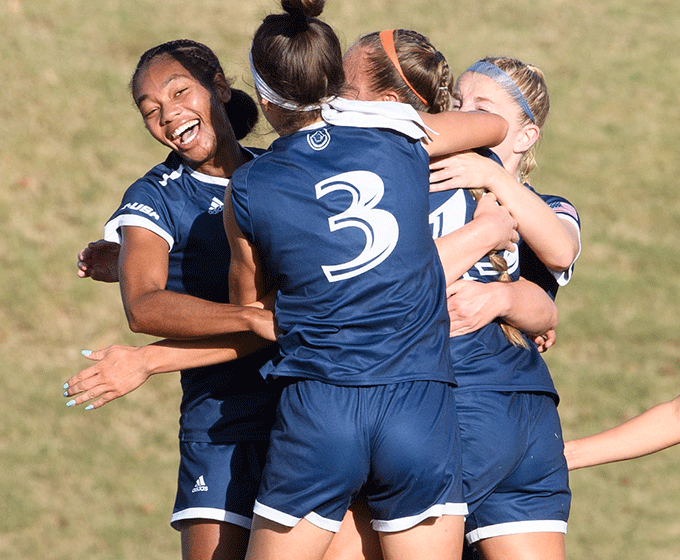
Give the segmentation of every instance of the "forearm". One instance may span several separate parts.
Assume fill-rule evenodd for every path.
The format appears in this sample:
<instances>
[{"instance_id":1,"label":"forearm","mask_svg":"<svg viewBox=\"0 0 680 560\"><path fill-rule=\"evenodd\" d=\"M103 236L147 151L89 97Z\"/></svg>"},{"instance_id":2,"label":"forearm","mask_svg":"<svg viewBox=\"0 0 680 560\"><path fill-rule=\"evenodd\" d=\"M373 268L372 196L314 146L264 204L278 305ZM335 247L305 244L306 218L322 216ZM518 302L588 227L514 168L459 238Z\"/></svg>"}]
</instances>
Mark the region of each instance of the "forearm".
<instances>
[{"instance_id":1,"label":"forearm","mask_svg":"<svg viewBox=\"0 0 680 560\"><path fill-rule=\"evenodd\" d=\"M577 233L571 224L559 218L551 208L537 195L499 167L494 176L494 180L489 182L488 190L494 193L500 202L518 222L518 231L525 241L534 251L539 259L551 269L559 271L567 269L576 259L579 249L579 242Z\"/></svg>"},{"instance_id":2,"label":"forearm","mask_svg":"<svg viewBox=\"0 0 680 560\"><path fill-rule=\"evenodd\" d=\"M246 332L193 340L172 340L166 339L138 348L140 362L145 364L146 372L150 375L212 365L230 361L243 357L274 344L252 333Z\"/></svg>"},{"instance_id":3,"label":"forearm","mask_svg":"<svg viewBox=\"0 0 680 560\"><path fill-rule=\"evenodd\" d=\"M495 245L487 229L488 225L482 220L472 220L460 228L435 240L436 247L445 273L447 287L457 280L475 264L487 254L494 249Z\"/></svg>"},{"instance_id":4,"label":"forearm","mask_svg":"<svg viewBox=\"0 0 680 560\"><path fill-rule=\"evenodd\" d=\"M498 317L523 332L530 336L540 335L556 327L558 322L558 310L553 300L537 285L520 277L516 282L495 282L491 285L498 291L497 300L499 304Z\"/></svg>"},{"instance_id":5,"label":"forearm","mask_svg":"<svg viewBox=\"0 0 680 560\"><path fill-rule=\"evenodd\" d=\"M253 330L257 321L272 320L271 313L265 310L229 304L212 302L184 294L177 293L166 290L154 290L140 295L133 299L127 299L124 293L125 310L131 330L155 336L174 339L192 339Z\"/></svg>"},{"instance_id":6,"label":"forearm","mask_svg":"<svg viewBox=\"0 0 680 560\"><path fill-rule=\"evenodd\" d=\"M640 415L617 426L590 436L566 442L565 447L565 455L570 470L591 466L631 459L650 454L680 443L680 397L671 401L655 406Z\"/></svg>"}]
</instances>

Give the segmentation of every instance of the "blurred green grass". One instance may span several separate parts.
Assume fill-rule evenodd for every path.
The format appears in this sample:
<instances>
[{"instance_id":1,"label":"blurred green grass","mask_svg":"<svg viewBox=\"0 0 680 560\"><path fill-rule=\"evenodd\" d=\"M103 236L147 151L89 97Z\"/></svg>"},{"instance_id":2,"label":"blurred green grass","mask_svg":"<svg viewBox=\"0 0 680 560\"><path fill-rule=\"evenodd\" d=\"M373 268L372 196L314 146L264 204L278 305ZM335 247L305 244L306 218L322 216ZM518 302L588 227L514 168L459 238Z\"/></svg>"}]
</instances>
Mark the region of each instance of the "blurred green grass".
<instances>
[{"instance_id":1,"label":"blurred green grass","mask_svg":"<svg viewBox=\"0 0 680 560\"><path fill-rule=\"evenodd\" d=\"M95 412L67 409L60 393L63 381L87 363L79 351L118 342L141 343L148 339L128 333L116 287L77 279L74 256L87 241L97 239L127 185L164 156L165 151L147 136L126 88L139 55L152 45L182 36L213 46L237 86L252 93L246 64L249 39L264 14L279 8L274 0L248 2L205 0L198 2L163 1L3 0L0 6L0 75L4 77L0 117L6 128L0 155L0 373L2 385L0 557L12 560L35 558L59 560L84 555L94 559L179 557L179 539L168 523L175 491L179 389L175 373L153 379L140 390ZM546 355L562 398L560 409L566 437L577 437L608 427L678 393L680 353L680 207L677 184L680 176L680 59L677 47L680 7L674 0L606 1L491 0L480 4L444 1L329 0L323 18L337 28L346 47L363 32L395 27L413 28L429 36L446 56L456 74L485 54L510 54L536 64L546 72L553 104L532 181L539 191L563 194L577 206L583 220L583 248L572 283L560 292L558 344ZM671 449L647 458L572 473L574 500L567 543L569 558L680 559L680 479L676 466L680 449ZM245 143L265 147L271 138L263 128Z\"/></svg>"}]
</instances>

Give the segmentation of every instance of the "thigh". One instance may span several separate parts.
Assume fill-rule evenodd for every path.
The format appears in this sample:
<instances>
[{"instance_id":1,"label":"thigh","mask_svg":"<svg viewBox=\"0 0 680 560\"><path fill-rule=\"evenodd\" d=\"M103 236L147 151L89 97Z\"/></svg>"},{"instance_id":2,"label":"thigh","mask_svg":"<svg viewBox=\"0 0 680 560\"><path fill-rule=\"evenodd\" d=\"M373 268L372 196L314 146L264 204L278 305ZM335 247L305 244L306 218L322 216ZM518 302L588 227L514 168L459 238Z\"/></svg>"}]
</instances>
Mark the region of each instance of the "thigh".
<instances>
[{"instance_id":1,"label":"thigh","mask_svg":"<svg viewBox=\"0 0 680 560\"><path fill-rule=\"evenodd\" d=\"M181 536L182 560L241 560L245 558L249 535L249 531L242 527L228 523L195 519L178 522Z\"/></svg>"},{"instance_id":2,"label":"thigh","mask_svg":"<svg viewBox=\"0 0 680 560\"><path fill-rule=\"evenodd\" d=\"M354 500L343 520L339 531L335 534L323 560L382 560L382 553L378 533L371 528L371 521L372 517L366 499L361 495Z\"/></svg>"},{"instance_id":3,"label":"thigh","mask_svg":"<svg viewBox=\"0 0 680 560\"><path fill-rule=\"evenodd\" d=\"M565 535L561 533L526 533L495 537L479 541L476 545L483 560L565 560L566 556L565 547Z\"/></svg>"},{"instance_id":4,"label":"thigh","mask_svg":"<svg viewBox=\"0 0 680 560\"><path fill-rule=\"evenodd\" d=\"M333 534L303 519L298 522L294 527L287 527L255 514L246 556L246 560L280 560L284 558L289 558L309 560L321 560L330 544Z\"/></svg>"},{"instance_id":5,"label":"thigh","mask_svg":"<svg viewBox=\"0 0 680 560\"><path fill-rule=\"evenodd\" d=\"M461 558L463 541L464 521L462 516L444 516L434 519L429 519L407 530L395 533L380 533L380 538L385 560L457 560Z\"/></svg>"}]
</instances>

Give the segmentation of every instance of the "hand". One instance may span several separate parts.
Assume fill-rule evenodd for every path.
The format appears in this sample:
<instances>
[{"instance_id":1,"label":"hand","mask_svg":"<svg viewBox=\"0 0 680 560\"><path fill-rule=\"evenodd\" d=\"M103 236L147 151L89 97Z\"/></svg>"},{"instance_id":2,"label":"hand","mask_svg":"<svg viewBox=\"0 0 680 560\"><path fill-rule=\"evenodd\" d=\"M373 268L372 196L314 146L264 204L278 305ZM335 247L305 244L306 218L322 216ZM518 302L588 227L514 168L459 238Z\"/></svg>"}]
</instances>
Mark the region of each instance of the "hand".
<instances>
[{"instance_id":1,"label":"hand","mask_svg":"<svg viewBox=\"0 0 680 560\"><path fill-rule=\"evenodd\" d=\"M447 304L450 320L450 336L454 337L473 332L494 321L498 317L496 290L501 287L499 282L484 283L461 279L451 284L447 289Z\"/></svg>"},{"instance_id":2,"label":"hand","mask_svg":"<svg viewBox=\"0 0 680 560\"><path fill-rule=\"evenodd\" d=\"M541 353L545 352L549 348L555 344L556 340L556 333L555 329L552 329L542 335L535 337L534 341L537 346L538 351Z\"/></svg>"},{"instance_id":3,"label":"hand","mask_svg":"<svg viewBox=\"0 0 680 560\"><path fill-rule=\"evenodd\" d=\"M78 255L78 276L82 278L89 277L96 281L109 282L118 282L118 258L120 250L119 244L100 239L100 240L88 243L87 247L80 251Z\"/></svg>"},{"instance_id":4,"label":"hand","mask_svg":"<svg viewBox=\"0 0 680 560\"><path fill-rule=\"evenodd\" d=\"M143 384L150 376L145 367L146 363L141 352L143 348L115 345L91 353L85 357L97 363L81 371L69 379L64 386L64 396L73 398L67 402L67 406L76 406L92 400L85 410L98 408L110 402L131 392Z\"/></svg>"},{"instance_id":5,"label":"hand","mask_svg":"<svg viewBox=\"0 0 680 560\"><path fill-rule=\"evenodd\" d=\"M433 159L430 164L430 193L459 188L488 188L494 181L495 173L504 172L503 167L490 159L473 152L467 152Z\"/></svg>"},{"instance_id":6,"label":"hand","mask_svg":"<svg viewBox=\"0 0 680 560\"><path fill-rule=\"evenodd\" d=\"M275 320L273 312L267 309L257 309L256 313L250 321L252 331L259 336L266 340L272 341L276 342L279 331L278 326ZM250 305L256 309L260 302Z\"/></svg>"},{"instance_id":7,"label":"hand","mask_svg":"<svg viewBox=\"0 0 680 560\"><path fill-rule=\"evenodd\" d=\"M488 228L485 232L485 238L490 240L493 245L492 251L501 251L506 250L513 252L517 249L516 244L519 240L519 235L517 231L518 223L504 207L498 204L495 196L491 193L487 193L479 200L473 216L474 221L480 220Z\"/></svg>"}]
</instances>

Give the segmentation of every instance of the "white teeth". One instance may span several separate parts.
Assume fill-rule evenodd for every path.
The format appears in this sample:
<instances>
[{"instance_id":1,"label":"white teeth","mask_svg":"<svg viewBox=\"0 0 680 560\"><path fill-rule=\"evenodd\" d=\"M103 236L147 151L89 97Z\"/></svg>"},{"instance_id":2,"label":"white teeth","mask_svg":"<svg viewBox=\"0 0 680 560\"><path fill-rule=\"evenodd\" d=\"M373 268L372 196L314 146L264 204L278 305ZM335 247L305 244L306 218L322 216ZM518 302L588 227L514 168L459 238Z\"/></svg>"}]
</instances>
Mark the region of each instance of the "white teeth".
<instances>
[{"instance_id":1,"label":"white teeth","mask_svg":"<svg viewBox=\"0 0 680 560\"><path fill-rule=\"evenodd\" d=\"M187 130L192 127L198 125L199 123L198 119L196 119L185 123L176 129L172 134L172 138L175 139L177 138Z\"/></svg>"}]
</instances>

